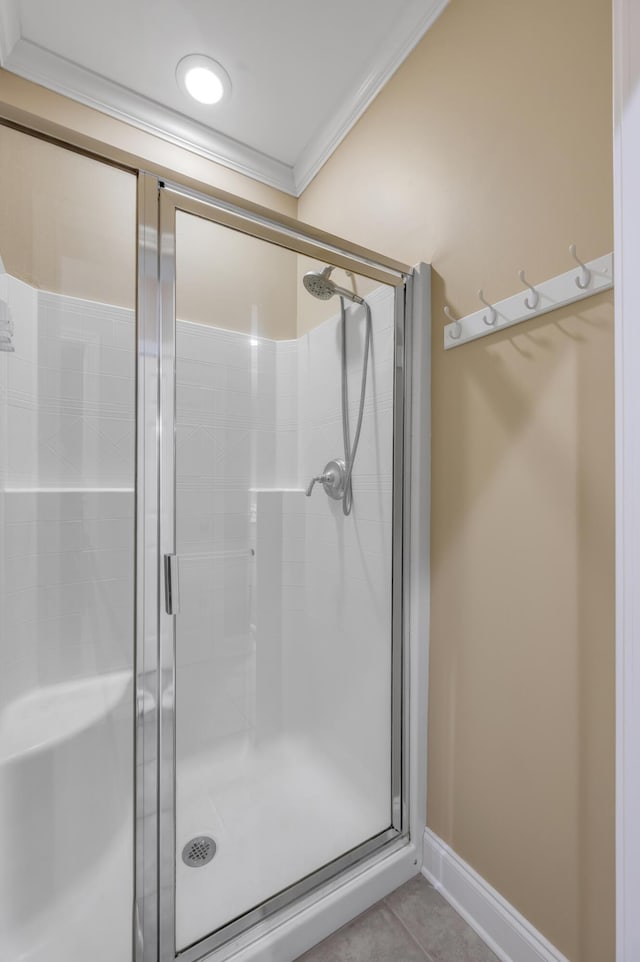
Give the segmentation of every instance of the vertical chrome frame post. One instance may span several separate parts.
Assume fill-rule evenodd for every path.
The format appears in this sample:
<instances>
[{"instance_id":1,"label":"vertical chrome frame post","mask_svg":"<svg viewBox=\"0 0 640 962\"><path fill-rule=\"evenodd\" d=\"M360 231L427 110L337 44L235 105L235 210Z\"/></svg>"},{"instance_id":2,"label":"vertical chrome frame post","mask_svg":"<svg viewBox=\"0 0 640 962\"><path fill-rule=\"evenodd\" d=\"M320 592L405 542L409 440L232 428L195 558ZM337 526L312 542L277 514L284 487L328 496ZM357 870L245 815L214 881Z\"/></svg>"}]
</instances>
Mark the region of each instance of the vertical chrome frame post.
<instances>
[{"instance_id":1,"label":"vertical chrome frame post","mask_svg":"<svg viewBox=\"0 0 640 962\"><path fill-rule=\"evenodd\" d=\"M159 373L158 246L158 183L155 177L140 172L138 179L137 318L136 527L135 599L136 603L135 694L135 891L133 946L135 962L157 962L158 900L157 869L158 847L157 798L158 726L158 633L159 591L158 553L159 439L158 409Z\"/></svg>"},{"instance_id":2,"label":"vertical chrome frame post","mask_svg":"<svg viewBox=\"0 0 640 962\"><path fill-rule=\"evenodd\" d=\"M404 621L406 586L404 576L405 564L408 557L408 541L411 526L406 523L408 517L405 480L408 475L409 446L405 444L405 433L408 420L407 363L408 317L406 292L411 279L406 277L404 286L396 288L394 306L394 408L393 453L392 593L391 747L392 825L400 833L408 828L408 799L403 777L405 769L407 727L405 723L408 700L405 696L404 678L406 665Z\"/></svg>"},{"instance_id":3,"label":"vertical chrome frame post","mask_svg":"<svg viewBox=\"0 0 640 962\"><path fill-rule=\"evenodd\" d=\"M412 605L410 572L413 547L413 528L417 520L412 513L413 386L414 346L414 275L406 276L403 292L398 292L398 300L402 295L403 334L401 374L402 388L396 392L396 429L402 441L402 453L394 466L394 490L402 490L402 512L394 521L394 536L401 540L402 568L399 587L393 582L397 597L394 602L394 629L399 633L401 640L393 649L400 661L393 676L397 703L395 707L394 725L401 730L400 744L403 757L396 775L401 785L401 804L400 823L402 830L408 832L415 814L412 808L410 776L410 756L411 714L416 706L411 704L411 619ZM396 375L401 366L396 360Z\"/></svg>"},{"instance_id":4,"label":"vertical chrome frame post","mask_svg":"<svg viewBox=\"0 0 640 962\"><path fill-rule=\"evenodd\" d=\"M159 736L158 811L159 833L159 962L173 962L176 955L175 922L175 894L176 880L175 857L175 805L176 783L175 735L176 731L175 712L176 700L175 677L175 615L168 613L164 598L159 599ZM159 508L160 530L158 567L164 557L176 553L175 473L175 306L176 289L175 266L175 233L176 211L169 195L160 189L160 242L159 246L160 286L160 493Z\"/></svg>"},{"instance_id":5,"label":"vertical chrome frame post","mask_svg":"<svg viewBox=\"0 0 640 962\"><path fill-rule=\"evenodd\" d=\"M427 755L423 739L427 732L430 599L430 479L431 425L431 266L420 262L414 268L406 283L406 311L410 321L406 329L405 356L405 468L404 489L405 507L404 562L404 691L406 695L404 713L404 796L409 807L407 813L412 842L416 850L416 864L422 864L424 832L427 808Z\"/></svg>"}]
</instances>

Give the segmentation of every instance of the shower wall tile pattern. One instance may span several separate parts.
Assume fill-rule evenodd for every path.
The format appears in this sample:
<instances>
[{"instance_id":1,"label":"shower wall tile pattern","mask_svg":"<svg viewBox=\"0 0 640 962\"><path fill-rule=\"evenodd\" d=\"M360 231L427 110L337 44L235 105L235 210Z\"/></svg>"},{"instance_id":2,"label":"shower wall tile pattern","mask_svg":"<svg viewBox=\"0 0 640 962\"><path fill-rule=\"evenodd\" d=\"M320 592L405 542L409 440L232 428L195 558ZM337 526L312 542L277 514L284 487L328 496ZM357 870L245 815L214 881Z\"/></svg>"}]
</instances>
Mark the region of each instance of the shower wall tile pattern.
<instances>
[{"instance_id":1,"label":"shower wall tile pattern","mask_svg":"<svg viewBox=\"0 0 640 962\"><path fill-rule=\"evenodd\" d=\"M135 325L132 311L38 291L6 274L0 277L0 297L8 301L14 322L14 354L0 354L0 439L3 455L0 470L0 518L3 534L0 567L3 601L0 616L3 670L0 682L0 705L29 690L133 667L133 579L135 392Z\"/></svg>"},{"instance_id":2,"label":"shower wall tile pattern","mask_svg":"<svg viewBox=\"0 0 640 962\"><path fill-rule=\"evenodd\" d=\"M382 289L371 296L374 333L362 435L354 479L354 509L348 520L318 485L309 500L302 491L330 458L343 455L340 414L340 360L337 316L296 341L277 342L179 321L177 337L177 548L181 561L182 612L178 621L179 750L189 755L262 723L265 737L284 729L321 741L327 753L362 771L363 782L376 783L388 751L393 371L393 292ZM6 275L1 275L0 296L10 301L15 322L15 355L0 354L0 442L6 455L0 463L0 519L4 533L0 570L6 602L0 614L5 667L0 684L0 704L32 688L133 666L133 474L135 431L135 329L132 311L37 291ZM353 432L358 408L364 326L362 309L348 308L350 417ZM269 566L269 591L258 590L264 567ZM273 612L278 611L279 633L273 631Z\"/></svg>"},{"instance_id":3,"label":"shower wall tile pattern","mask_svg":"<svg viewBox=\"0 0 640 962\"><path fill-rule=\"evenodd\" d=\"M5 359L7 375L6 478L7 487L133 488L135 429L135 332L133 312L125 309L34 290L9 277L15 329L14 339L15 353Z\"/></svg>"},{"instance_id":4,"label":"shower wall tile pattern","mask_svg":"<svg viewBox=\"0 0 640 962\"><path fill-rule=\"evenodd\" d=\"M353 511L346 519L340 502L329 499L318 485L304 507L304 601L300 617L282 639L286 647L285 728L303 732L355 781L369 800L376 800L380 827L389 820L390 674L392 551L392 497L394 350L394 291L382 287L367 298L372 310L373 337L361 436L353 478ZM331 458L344 457L342 439L339 317L335 316L299 340L298 396L300 475L303 487ZM347 309L347 356L349 395L349 421L353 438L358 413L365 329L364 310L352 306Z\"/></svg>"},{"instance_id":5,"label":"shower wall tile pattern","mask_svg":"<svg viewBox=\"0 0 640 962\"><path fill-rule=\"evenodd\" d=\"M256 719L256 616L256 519L259 513L257 488L280 490L297 478L297 423L295 403L297 384L296 341L277 342L188 322L178 322L177 339L176 443L177 550L180 556L181 614L177 622L177 700L181 722L178 728L178 755L183 759L222 739L253 729ZM201 688L204 697L193 697Z\"/></svg>"}]
</instances>

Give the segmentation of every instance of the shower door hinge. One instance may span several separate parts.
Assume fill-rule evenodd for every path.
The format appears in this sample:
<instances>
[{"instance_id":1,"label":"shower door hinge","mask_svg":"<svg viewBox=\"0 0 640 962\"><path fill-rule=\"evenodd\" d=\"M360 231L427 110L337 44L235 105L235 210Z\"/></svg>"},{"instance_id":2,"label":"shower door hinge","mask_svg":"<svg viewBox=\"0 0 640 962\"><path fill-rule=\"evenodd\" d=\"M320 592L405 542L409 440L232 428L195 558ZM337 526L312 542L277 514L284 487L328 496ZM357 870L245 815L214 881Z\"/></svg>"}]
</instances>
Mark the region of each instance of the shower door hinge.
<instances>
[{"instance_id":1,"label":"shower door hinge","mask_svg":"<svg viewBox=\"0 0 640 962\"><path fill-rule=\"evenodd\" d=\"M180 596L178 556L174 554L166 554L164 558L165 605L167 614L172 615L178 614L180 610Z\"/></svg>"}]
</instances>

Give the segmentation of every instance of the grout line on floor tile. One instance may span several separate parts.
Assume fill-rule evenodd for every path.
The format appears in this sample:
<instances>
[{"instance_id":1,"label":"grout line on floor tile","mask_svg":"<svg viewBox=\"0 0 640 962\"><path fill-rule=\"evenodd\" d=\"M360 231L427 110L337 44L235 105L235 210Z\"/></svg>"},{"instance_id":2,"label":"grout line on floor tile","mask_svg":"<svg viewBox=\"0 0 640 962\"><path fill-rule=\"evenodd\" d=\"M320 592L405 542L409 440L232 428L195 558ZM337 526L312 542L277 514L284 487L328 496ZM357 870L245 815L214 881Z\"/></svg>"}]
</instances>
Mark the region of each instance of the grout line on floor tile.
<instances>
[{"instance_id":1,"label":"grout line on floor tile","mask_svg":"<svg viewBox=\"0 0 640 962\"><path fill-rule=\"evenodd\" d=\"M433 958L426 949L398 915L387 901L388 897L385 897L382 901L412 940L424 955L427 962L434 962Z\"/></svg>"},{"instance_id":2,"label":"grout line on floor tile","mask_svg":"<svg viewBox=\"0 0 640 962\"><path fill-rule=\"evenodd\" d=\"M405 931L413 942L419 949L425 957L426 962L434 962L433 958L418 940L402 920L388 903L386 897L381 901Z\"/></svg>"},{"instance_id":3,"label":"grout line on floor tile","mask_svg":"<svg viewBox=\"0 0 640 962\"><path fill-rule=\"evenodd\" d=\"M424 957L424 962L434 962L433 957L427 952L392 909L387 903L384 897L372 905L357 916L346 923L338 929L307 950L308 951L294 961L299 962L308 955L310 955L322 945L337 936L341 936L349 928L355 923L378 908L385 907L409 937L411 941L418 949Z\"/></svg>"}]
</instances>

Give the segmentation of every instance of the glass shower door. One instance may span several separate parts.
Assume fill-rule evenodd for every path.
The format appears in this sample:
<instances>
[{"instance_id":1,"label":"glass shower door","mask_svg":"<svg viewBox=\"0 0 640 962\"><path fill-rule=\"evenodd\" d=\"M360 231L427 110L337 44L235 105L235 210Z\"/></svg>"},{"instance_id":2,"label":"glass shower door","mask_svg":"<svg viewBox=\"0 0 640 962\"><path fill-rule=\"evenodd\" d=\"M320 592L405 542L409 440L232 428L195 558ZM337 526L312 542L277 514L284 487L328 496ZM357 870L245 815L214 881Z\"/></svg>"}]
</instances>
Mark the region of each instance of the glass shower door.
<instances>
[{"instance_id":1,"label":"glass shower door","mask_svg":"<svg viewBox=\"0 0 640 962\"><path fill-rule=\"evenodd\" d=\"M398 832L392 800L397 791L398 741L392 736L393 696L393 537L395 288L337 270L335 281L357 291L371 309L371 337L359 448L352 475L353 505L350 515L320 480L309 494L308 486L330 460L346 459L342 423L342 323L339 298L317 300L302 286L302 273L326 266L285 247L208 219L205 207L166 193L163 198L164 333L173 326L175 394L165 375L165 418L170 414L175 433L164 430L163 465L175 459L165 475L164 516L175 518L175 529L166 533L163 551L177 557L172 579L179 577L179 611L164 620L164 665L175 673L175 715L165 721L163 758L175 743L174 853L175 863L175 948L180 953L209 936L208 948L230 937L260 915ZM345 300L345 368L351 437L358 419L367 328L367 308Z\"/></svg>"}]
</instances>

